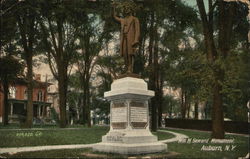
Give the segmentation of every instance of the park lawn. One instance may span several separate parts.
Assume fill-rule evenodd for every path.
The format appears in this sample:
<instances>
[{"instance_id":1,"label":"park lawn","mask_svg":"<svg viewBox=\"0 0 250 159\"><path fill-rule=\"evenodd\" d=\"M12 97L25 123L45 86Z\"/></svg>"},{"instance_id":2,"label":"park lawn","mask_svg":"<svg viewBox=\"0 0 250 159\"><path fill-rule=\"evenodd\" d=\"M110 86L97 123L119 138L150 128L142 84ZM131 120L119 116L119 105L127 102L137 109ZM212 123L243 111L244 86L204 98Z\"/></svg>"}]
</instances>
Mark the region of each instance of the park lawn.
<instances>
[{"instance_id":1,"label":"park lawn","mask_svg":"<svg viewBox=\"0 0 250 159\"><path fill-rule=\"evenodd\" d=\"M249 137L242 136L236 135L226 135L226 139L234 139L234 142L231 144L214 144L210 143L206 144L202 143L180 143L176 142L172 143L168 143L168 151L171 152L175 152L179 155L176 155L169 158L208 158L206 159L215 158L236 158L246 156L249 147L248 146ZM31 152L25 152L13 154L3 154L0 156L9 157L33 158L37 157L42 158L50 157L49 158L59 157L63 158L68 157L78 158L78 157L82 158L85 156L82 154L90 153L94 153L89 149L69 149L67 150L58 150L44 151L40 151L29 153ZM210 137L210 133L206 132L195 131L185 130L169 130L171 131L181 133L187 135L191 139L209 139ZM201 151L202 145L221 146L224 148L227 145L233 145L237 147L235 149L231 151L227 151L223 150L222 152L218 151ZM128 156L111 154L105 154L107 155L101 158L125 158ZM162 153L156 154L150 154L150 157L151 156L164 155L168 154L165 152ZM100 153L95 153L96 154L102 154ZM97 158L96 156L92 158ZM140 156L136 156L139 157L140 159ZM164 135L164 133L163 134L160 135ZM158 157L153 157L156 158Z\"/></svg>"},{"instance_id":2,"label":"park lawn","mask_svg":"<svg viewBox=\"0 0 250 159\"><path fill-rule=\"evenodd\" d=\"M110 127L93 127L91 128L62 129L57 128L43 129L35 129L27 130L29 129L10 130L12 129L6 130L0 130L0 148L7 147L14 147L33 146L54 145L80 144L85 144L96 143L101 141L101 136L106 134L108 132L109 128Z\"/></svg>"},{"instance_id":3,"label":"park lawn","mask_svg":"<svg viewBox=\"0 0 250 159\"><path fill-rule=\"evenodd\" d=\"M56 145L60 145L81 144L85 144L96 143L101 142L101 137L106 134L109 130L109 127L105 126L95 126L91 128L60 129L58 128L36 129L30 129L32 130L25 129L21 129L17 130L13 129L3 130L0 129L0 148L9 147L14 147L33 146ZM172 138L175 136L173 135L168 133L162 132L157 132L152 134L157 135L159 140L163 140L167 139Z\"/></svg>"},{"instance_id":4,"label":"park lawn","mask_svg":"<svg viewBox=\"0 0 250 159\"><path fill-rule=\"evenodd\" d=\"M180 143L176 142L168 144L168 151L173 151L178 153L177 159L178 158L236 158L246 156L248 152L249 148L249 136L242 136L238 135L226 134L225 137L227 139L234 139L234 143L184 143ZM189 130L171 130L173 129L169 130L174 132L181 133L182 133L186 135L191 139L210 139L211 133L209 132L205 132ZM214 151L207 151L201 150L203 146L220 146L222 147L222 151L218 150ZM230 146L229 152L225 150L226 146ZM237 146L233 149L231 148L235 146Z\"/></svg>"}]
</instances>

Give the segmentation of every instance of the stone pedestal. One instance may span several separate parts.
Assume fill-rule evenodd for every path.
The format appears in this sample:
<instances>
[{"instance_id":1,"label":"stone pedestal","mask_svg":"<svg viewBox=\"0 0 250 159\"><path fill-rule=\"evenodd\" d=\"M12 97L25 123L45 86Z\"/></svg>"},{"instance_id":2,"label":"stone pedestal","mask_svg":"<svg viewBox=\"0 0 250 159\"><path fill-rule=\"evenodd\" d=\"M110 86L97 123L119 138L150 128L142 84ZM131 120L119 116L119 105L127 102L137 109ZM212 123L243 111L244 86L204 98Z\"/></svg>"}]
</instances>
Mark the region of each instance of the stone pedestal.
<instances>
[{"instance_id":1,"label":"stone pedestal","mask_svg":"<svg viewBox=\"0 0 250 159\"><path fill-rule=\"evenodd\" d=\"M110 131L106 135L102 137L102 142L95 145L93 148L96 151L111 153L128 154L141 154L159 152L163 151L167 149L167 145L157 141L157 137L152 134L149 129L149 123L148 100L154 96L154 92L149 90L145 81L139 78L129 77L125 77L114 81L111 86L111 91L105 92L104 97L111 101L110 108L111 113L110 122Z\"/></svg>"}]
</instances>

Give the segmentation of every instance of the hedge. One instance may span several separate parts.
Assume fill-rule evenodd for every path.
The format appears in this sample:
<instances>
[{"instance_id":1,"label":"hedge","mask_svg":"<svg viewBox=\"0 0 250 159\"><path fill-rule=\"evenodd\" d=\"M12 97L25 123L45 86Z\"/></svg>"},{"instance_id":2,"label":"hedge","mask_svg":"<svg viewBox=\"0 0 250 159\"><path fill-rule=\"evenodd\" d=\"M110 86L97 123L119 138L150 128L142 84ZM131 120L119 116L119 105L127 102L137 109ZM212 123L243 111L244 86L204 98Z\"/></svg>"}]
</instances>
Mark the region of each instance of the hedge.
<instances>
[{"instance_id":1,"label":"hedge","mask_svg":"<svg viewBox=\"0 0 250 159\"><path fill-rule=\"evenodd\" d=\"M186 119L165 119L165 126L168 127L178 128L189 129L201 130L210 131L212 130L212 121L210 120L204 120ZM250 123L246 122L238 121L224 121L225 131L231 133L249 134Z\"/></svg>"}]
</instances>

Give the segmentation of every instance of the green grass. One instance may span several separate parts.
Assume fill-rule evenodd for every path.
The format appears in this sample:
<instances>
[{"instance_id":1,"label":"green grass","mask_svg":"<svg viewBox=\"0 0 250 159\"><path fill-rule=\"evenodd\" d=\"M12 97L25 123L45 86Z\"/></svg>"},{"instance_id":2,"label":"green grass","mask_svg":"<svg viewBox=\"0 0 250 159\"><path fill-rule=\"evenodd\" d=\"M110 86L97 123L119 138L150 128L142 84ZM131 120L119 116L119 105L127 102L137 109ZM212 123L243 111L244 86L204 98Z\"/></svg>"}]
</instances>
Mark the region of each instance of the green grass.
<instances>
[{"instance_id":1,"label":"green grass","mask_svg":"<svg viewBox=\"0 0 250 159\"><path fill-rule=\"evenodd\" d=\"M55 145L81 144L85 144L96 143L101 141L101 137L107 133L109 129L109 127L99 126L95 126L91 128L64 129L53 129L55 128L48 129L42 130L44 129L29 129L31 130L25 129L16 130L10 129L6 130L0 130L0 148L7 147L15 147L32 146ZM163 140L168 139L174 137L174 135L167 133L161 132L158 132L153 135L157 135L159 140Z\"/></svg>"},{"instance_id":2,"label":"green grass","mask_svg":"<svg viewBox=\"0 0 250 159\"><path fill-rule=\"evenodd\" d=\"M225 135L226 140L227 139L234 139L234 143L225 143L221 144L217 143L188 143L176 143L178 142L170 143L168 145L168 150L170 151L174 151L180 154L176 157L179 158L214 158L232 158L245 157L248 152L249 148L249 137L247 137L236 135ZM186 130L169 130L178 133L182 133L186 135L191 139L210 139L211 133L207 132L194 131ZM203 145L208 146L220 146L222 147L222 151L205 151L201 150L201 149ZM231 151L226 151L225 149L226 145L233 146L237 146Z\"/></svg>"},{"instance_id":3,"label":"green grass","mask_svg":"<svg viewBox=\"0 0 250 159\"><path fill-rule=\"evenodd\" d=\"M92 128L87 128L68 130L70 129L29 130L8 130L0 131L0 147L32 146L41 145L73 144L83 144L101 142L101 136L107 133L109 128L107 127L94 127ZM226 139L234 139L234 142L230 144L199 143L180 143L176 142L172 143L168 143L168 152L175 152L180 154L174 157L176 158L236 158L245 156L248 152L249 146L248 142L250 137L241 136L237 135L226 135ZM30 157L33 158L37 157L41 158L68 157L78 158L77 157L83 158L84 157L83 153L92 153L91 149L70 149L66 150L55 150L47 151L27 152L12 154L4 154L0 156L11 157L22 157L26 158ZM187 135L191 139L210 139L210 133L206 132L195 131L185 130L169 130L171 131ZM29 132L43 132L39 137L20 137L15 134L26 131ZM203 145L208 146L220 146L223 148L223 152L217 151L202 151L201 149ZM156 133L152 133L157 135L160 140L168 139L173 137L173 135L168 133L162 132L158 132ZM225 151L224 149L226 145L232 146L236 146L235 150L229 151ZM121 156L112 154L107 154L103 158L111 157L116 158L122 158L125 156ZM95 153L101 155L103 153ZM164 153L160 153L160 155L164 155ZM156 154L150 154L153 155L158 155Z\"/></svg>"},{"instance_id":4,"label":"green grass","mask_svg":"<svg viewBox=\"0 0 250 159\"><path fill-rule=\"evenodd\" d=\"M1 122L0 124L0 129L13 129L20 128L20 124L15 124L17 123L13 124L15 123L9 124L4 126Z\"/></svg>"},{"instance_id":5,"label":"green grass","mask_svg":"<svg viewBox=\"0 0 250 159\"><path fill-rule=\"evenodd\" d=\"M93 127L93 128L71 129L57 129L35 130L26 130L28 129L22 130L0 130L0 147L13 147L32 146L53 145L57 145L78 144L86 144L100 142L101 140L101 136L106 134L108 132L109 128L110 127Z\"/></svg>"}]
</instances>

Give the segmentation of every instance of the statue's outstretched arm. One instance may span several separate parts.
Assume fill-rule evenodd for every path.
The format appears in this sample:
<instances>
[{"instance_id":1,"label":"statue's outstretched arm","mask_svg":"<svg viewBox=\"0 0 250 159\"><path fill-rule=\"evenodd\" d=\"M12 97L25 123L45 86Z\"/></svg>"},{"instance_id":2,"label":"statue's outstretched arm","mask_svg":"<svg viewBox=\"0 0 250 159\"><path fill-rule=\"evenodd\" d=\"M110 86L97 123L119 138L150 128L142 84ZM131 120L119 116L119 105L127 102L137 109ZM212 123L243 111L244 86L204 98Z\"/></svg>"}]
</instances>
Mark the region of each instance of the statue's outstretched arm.
<instances>
[{"instance_id":1,"label":"statue's outstretched arm","mask_svg":"<svg viewBox=\"0 0 250 159\"><path fill-rule=\"evenodd\" d=\"M116 21L121 22L121 18L119 18L116 14L115 8L113 8L113 16Z\"/></svg>"}]
</instances>

